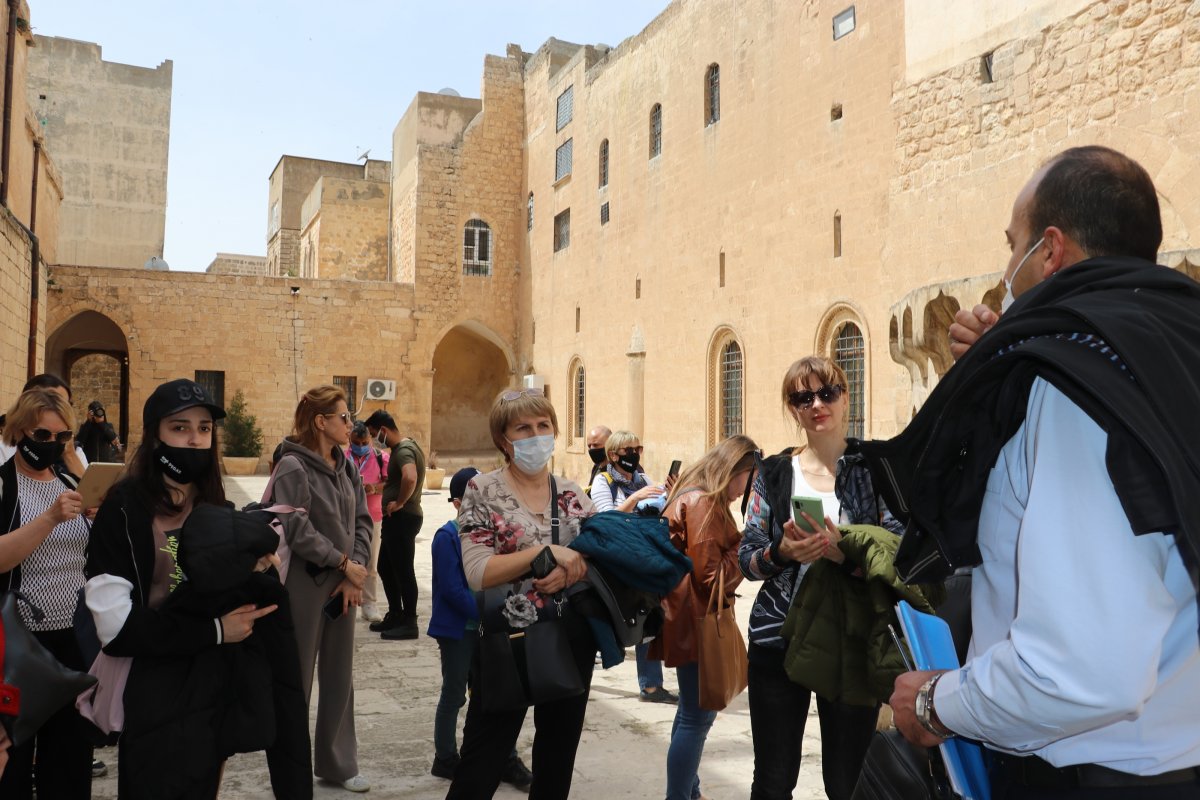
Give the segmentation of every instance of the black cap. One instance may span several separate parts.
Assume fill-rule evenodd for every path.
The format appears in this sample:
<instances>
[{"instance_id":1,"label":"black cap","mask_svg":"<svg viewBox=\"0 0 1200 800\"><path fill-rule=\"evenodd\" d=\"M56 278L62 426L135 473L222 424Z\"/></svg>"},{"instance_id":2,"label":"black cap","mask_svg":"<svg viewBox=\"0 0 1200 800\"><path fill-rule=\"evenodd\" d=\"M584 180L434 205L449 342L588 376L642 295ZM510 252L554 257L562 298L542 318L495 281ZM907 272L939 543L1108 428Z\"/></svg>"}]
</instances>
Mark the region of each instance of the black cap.
<instances>
[{"instance_id":1,"label":"black cap","mask_svg":"<svg viewBox=\"0 0 1200 800\"><path fill-rule=\"evenodd\" d=\"M390 413L380 409L375 411L366 419L365 424L368 428L377 428L386 427L392 430L397 430L395 421Z\"/></svg>"},{"instance_id":2,"label":"black cap","mask_svg":"<svg viewBox=\"0 0 1200 800\"><path fill-rule=\"evenodd\" d=\"M213 401L204 387L194 381L186 379L177 379L163 384L156 388L146 402L143 411L143 424L146 429L154 429L168 415L190 408L200 406L207 408L213 415L214 421L226 417L225 410Z\"/></svg>"},{"instance_id":3,"label":"black cap","mask_svg":"<svg viewBox=\"0 0 1200 800\"><path fill-rule=\"evenodd\" d=\"M456 472L451 479L449 487L450 501L457 499L462 500L469 482L474 476L480 474L480 470L472 466L460 469Z\"/></svg>"}]
</instances>

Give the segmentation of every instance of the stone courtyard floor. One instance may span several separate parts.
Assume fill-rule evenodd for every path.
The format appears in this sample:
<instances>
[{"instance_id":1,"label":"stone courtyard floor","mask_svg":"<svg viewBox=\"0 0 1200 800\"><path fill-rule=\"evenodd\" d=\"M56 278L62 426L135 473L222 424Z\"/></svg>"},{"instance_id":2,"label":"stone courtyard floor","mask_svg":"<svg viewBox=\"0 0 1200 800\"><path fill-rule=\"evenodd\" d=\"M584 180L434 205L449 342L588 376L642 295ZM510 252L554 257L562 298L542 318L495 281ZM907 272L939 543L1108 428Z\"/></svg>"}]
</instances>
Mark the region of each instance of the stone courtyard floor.
<instances>
[{"instance_id":1,"label":"stone courtyard floor","mask_svg":"<svg viewBox=\"0 0 1200 800\"><path fill-rule=\"evenodd\" d=\"M431 776L433 716L441 684L436 642L424 635L416 641L388 642L369 632L365 621L359 621L356 639L355 668L356 718L360 770L374 785L367 797L410 800L441 800L449 782ZM575 769L572 797L593 800L616 798L662 798L665 786L665 761L675 706L639 702L632 649L624 663L610 670L596 670ZM744 692L716 720L708 738L700 772L703 793L714 800L736 800L749 796L753 759L747 699ZM428 620L431 582L430 543L434 532L451 516L446 491L426 492L423 501L426 523L417 541L416 571L419 582L422 632ZM262 753L237 756L228 762L220 796L226 800L266 800L272 796ZM795 800L823 797L820 774L819 729L813 706L805 737L805 753ZM266 477L226 478L229 497L240 506L262 495ZM97 750L97 756L109 764L109 776L93 782L93 799L116 799L116 749ZM518 752L530 766L533 729L531 714L518 741ZM745 585L736 608L744 632L755 586ZM348 798L354 796L339 786L316 784L315 798ZM517 798L525 795L502 783L496 798ZM673 670L665 671L668 689L676 690Z\"/></svg>"}]
</instances>

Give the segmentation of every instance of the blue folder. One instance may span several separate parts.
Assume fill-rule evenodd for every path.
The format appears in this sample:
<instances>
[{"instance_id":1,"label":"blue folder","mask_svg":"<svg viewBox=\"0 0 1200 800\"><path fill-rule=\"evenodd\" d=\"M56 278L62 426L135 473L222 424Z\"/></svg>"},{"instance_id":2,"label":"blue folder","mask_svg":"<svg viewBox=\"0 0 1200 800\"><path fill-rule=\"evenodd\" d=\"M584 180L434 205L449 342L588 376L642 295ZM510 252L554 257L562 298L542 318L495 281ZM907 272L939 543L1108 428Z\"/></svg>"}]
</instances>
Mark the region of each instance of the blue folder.
<instances>
[{"instance_id":1,"label":"blue folder","mask_svg":"<svg viewBox=\"0 0 1200 800\"><path fill-rule=\"evenodd\" d=\"M905 601L899 601L896 611L917 670L953 670L960 666L949 627L945 621L935 616L918 611ZM952 788L967 800L990 800L990 785L982 747L979 743L959 737L954 737L945 741L940 747Z\"/></svg>"}]
</instances>

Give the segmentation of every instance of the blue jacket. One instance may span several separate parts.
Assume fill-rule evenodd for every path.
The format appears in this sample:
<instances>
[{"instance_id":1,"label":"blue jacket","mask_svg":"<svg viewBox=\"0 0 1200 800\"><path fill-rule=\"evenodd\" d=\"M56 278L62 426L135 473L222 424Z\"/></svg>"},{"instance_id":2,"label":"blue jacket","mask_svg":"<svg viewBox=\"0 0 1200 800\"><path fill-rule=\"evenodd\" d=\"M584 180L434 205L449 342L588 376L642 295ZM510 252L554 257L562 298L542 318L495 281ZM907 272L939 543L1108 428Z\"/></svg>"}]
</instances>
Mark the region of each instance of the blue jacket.
<instances>
[{"instance_id":1,"label":"blue jacket","mask_svg":"<svg viewBox=\"0 0 1200 800\"><path fill-rule=\"evenodd\" d=\"M478 612L475 594L469 589L463 568L461 544L456 520L451 520L438 529L431 543L432 557L432 612L426 635L436 638L461 639L466 631L478 627Z\"/></svg>"},{"instance_id":2,"label":"blue jacket","mask_svg":"<svg viewBox=\"0 0 1200 800\"><path fill-rule=\"evenodd\" d=\"M577 536L568 546L601 564L622 582L630 587L662 596L668 594L692 569L691 560L671 543L667 520L661 517L648 517L616 511L605 511L585 519Z\"/></svg>"}]
</instances>

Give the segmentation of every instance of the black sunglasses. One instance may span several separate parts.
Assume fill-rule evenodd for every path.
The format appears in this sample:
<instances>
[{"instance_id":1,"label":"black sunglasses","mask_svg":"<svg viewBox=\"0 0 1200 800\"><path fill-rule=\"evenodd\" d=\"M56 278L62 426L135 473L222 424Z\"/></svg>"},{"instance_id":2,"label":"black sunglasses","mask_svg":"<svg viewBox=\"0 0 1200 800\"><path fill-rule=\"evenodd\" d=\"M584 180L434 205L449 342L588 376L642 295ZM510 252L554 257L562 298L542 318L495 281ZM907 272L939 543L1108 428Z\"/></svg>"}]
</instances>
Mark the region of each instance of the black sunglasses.
<instances>
[{"instance_id":1,"label":"black sunglasses","mask_svg":"<svg viewBox=\"0 0 1200 800\"><path fill-rule=\"evenodd\" d=\"M840 385L826 385L815 391L794 391L788 394L788 404L795 408L805 410L811 407L815 399L819 398L823 404L828 405L838 400L846 389Z\"/></svg>"},{"instance_id":2,"label":"black sunglasses","mask_svg":"<svg viewBox=\"0 0 1200 800\"><path fill-rule=\"evenodd\" d=\"M45 443L53 440L60 444L67 445L71 440L73 435L70 430L61 431L57 433L53 433L47 429L43 428L38 428L31 431L31 437L37 442Z\"/></svg>"}]
</instances>

